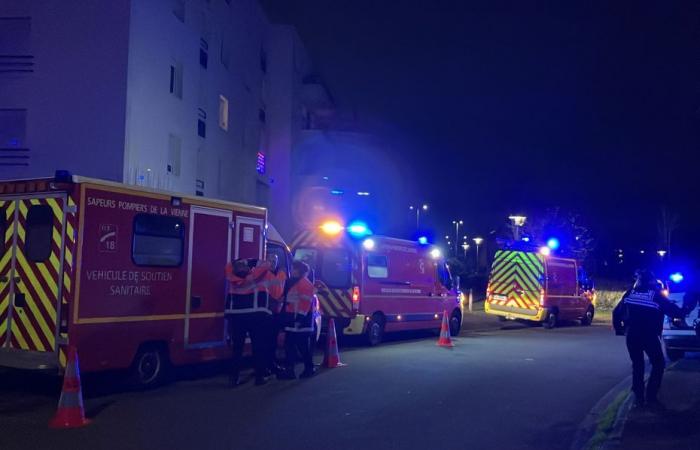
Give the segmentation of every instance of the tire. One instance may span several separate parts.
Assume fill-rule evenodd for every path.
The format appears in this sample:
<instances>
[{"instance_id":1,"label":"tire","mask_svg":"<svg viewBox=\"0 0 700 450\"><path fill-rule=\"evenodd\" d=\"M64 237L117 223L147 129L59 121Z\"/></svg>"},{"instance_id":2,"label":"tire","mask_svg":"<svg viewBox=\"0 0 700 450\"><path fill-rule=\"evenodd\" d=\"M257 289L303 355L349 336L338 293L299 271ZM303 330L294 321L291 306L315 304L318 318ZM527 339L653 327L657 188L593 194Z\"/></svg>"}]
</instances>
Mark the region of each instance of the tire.
<instances>
[{"instance_id":1,"label":"tire","mask_svg":"<svg viewBox=\"0 0 700 450\"><path fill-rule=\"evenodd\" d=\"M158 386L164 381L169 370L169 365L166 353L162 346L154 345L147 345L140 348L135 357L131 369L131 383L135 386L142 389L149 389Z\"/></svg>"},{"instance_id":2,"label":"tire","mask_svg":"<svg viewBox=\"0 0 700 450\"><path fill-rule=\"evenodd\" d=\"M593 306L589 306L586 311L584 315L580 320L581 325L584 326L589 326L592 324L595 313L594 307Z\"/></svg>"},{"instance_id":3,"label":"tire","mask_svg":"<svg viewBox=\"0 0 700 450\"><path fill-rule=\"evenodd\" d=\"M365 333L367 342L369 346L373 347L379 345L382 341L384 332L384 328L385 322L383 317L379 314L374 314L371 318L367 325L367 328Z\"/></svg>"},{"instance_id":4,"label":"tire","mask_svg":"<svg viewBox=\"0 0 700 450\"><path fill-rule=\"evenodd\" d=\"M670 361L676 361L684 358L685 354L684 350L667 349L667 355Z\"/></svg>"},{"instance_id":5,"label":"tire","mask_svg":"<svg viewBox=\"0 0 700 450\"><path fill-rule=\"evenodd\" d=\"M461 315L458 311L454 311L450 317L449 324L450 336L454 337L459 335L461 329L461 325L462 320Z\"/></svg>"},{"instance_id":6,"label":"tire","mask_svg":"<svg viewBox=\"0 0 700 450\"><path fill-rule=\"evenodd\" d=\"M499 316L501 315L497 316L498 317L498 321L501 322L505 322L503 323L507 322L508 319L504 316Z\"/></svg>"},{"instance_id":7,"label":"tire","mask_svg":"<svg viewBox=\"0 0 700 450\"><path fill-rule=\"evenodd\" d=\"M556 327L558 320L558 315L557 311L553 310L549 310L551 311L548 311L547 315L543 323L543 327L546 329L552 329Z\"/></svg>"}]
</instances>

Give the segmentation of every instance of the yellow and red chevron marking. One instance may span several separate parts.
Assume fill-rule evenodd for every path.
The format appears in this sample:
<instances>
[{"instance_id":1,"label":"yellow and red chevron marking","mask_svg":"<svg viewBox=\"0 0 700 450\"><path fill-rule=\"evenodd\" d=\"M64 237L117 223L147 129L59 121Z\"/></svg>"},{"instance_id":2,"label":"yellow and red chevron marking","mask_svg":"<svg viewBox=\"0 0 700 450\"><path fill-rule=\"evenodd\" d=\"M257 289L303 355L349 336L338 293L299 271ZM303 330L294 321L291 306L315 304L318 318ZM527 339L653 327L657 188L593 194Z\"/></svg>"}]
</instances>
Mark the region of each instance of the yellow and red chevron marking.
<instances>
[{"instance_id":1,"label":"yellow and red chevron marking","mask_svg":"<svg viewBox=\"0 0 700 450\"><path fill-rule=\"evenodd\" d=\"M346 289L335 289L329 288L326 284L319 280L316 280L316 287L318 288L317 297L318 295L322 315L332 317L352 317L353 313L352 308L351 291Z\"/></svg>"},{"instance_id":2,"label":"yellow and red chevron marking","mask_svg":"<svg viewBox=\"0 0 700 450\"><path fill-rule=\"evenodd\" d=\"M530 252L501 250L497 252L492 265L490 284L491 292L496 295L505 296L506 300L494 300L491 302L503 306L512 306L524 309L536 310L539 306L539 297L544 275L544 263L542 255Z\"/></svg>"},{"instance_id":3,"label":"yellow and red chevron marking","mask_svg":"<svg viewBox=\"0 0 700 450\"><path fill-rule=\"evenodd\" d=\"M13 241L14 227L13 223L15 210L15 201L0 200L0 215L2 215L2 227L0 227L0 232L2 232L0 248L0 277L9 280L11 268L12 246ZM10 290L11 284L8 282L3 282L0 286L0 347L5 341L7 331L10 299Z\"/></svg>"},{"instance_id":4,"label":"yellow and red chevron marking","mask_svg":"<svg viewBox=\"0 0 700 450\"><path fill-rule=\"evenodd\" d=\"M69 317L68 311L69 305L72 300L74 273L74 257L76 249L77 233L77 215L69 213L65 215L65 221L66 225L65 236L63 272L63 279L61 301L61 308L64 317ZM61 368L65 368L67 361L67 348L68 336L66 331L59 333L59 338L64 344L59 347L59 363ZM71 195L67 200L68 207L74 209L76 204Z\"/></svg>"},{"instance_id":5,"label":"yellow and red chevron marking","mask_svg":"<svg viewBox=\"0 0 700 450\"><path fill-rule=\"evenodd\" d=\"M57 305L59 297L59 278L61 274L61 264L60 260L63 230L63 198L34 198L18 200L19 213L15 222L17 239L15 274L21 281L16 284L15 292L24 294L26 306L13 309L10 339L11 346L18 349L47 352L56 350L56 341ZM32 261L25 255L26 243L27 217L29 209L37 205L44 205L49 207L52 213L51 247L48 259L38 262Z\"/></svg>"}]
</instances>

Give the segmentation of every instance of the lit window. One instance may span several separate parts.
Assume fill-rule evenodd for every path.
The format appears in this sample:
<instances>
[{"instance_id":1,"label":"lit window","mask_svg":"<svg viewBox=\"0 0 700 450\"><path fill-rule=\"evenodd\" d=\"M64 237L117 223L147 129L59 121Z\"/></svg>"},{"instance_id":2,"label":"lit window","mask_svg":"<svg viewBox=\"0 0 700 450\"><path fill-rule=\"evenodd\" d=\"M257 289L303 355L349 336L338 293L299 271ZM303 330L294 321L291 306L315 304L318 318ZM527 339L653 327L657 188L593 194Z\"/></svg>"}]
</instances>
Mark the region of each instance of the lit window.
<instances>
[{"instance_id":1,"label":"lit window","mask_svg":"<svg viewBox=\"0 0 700 450\"><path fill-rule=\"evenodd\" d=\"M228 130L229 106L228 100L225 96L221 95L219 97L219 126L224 130Z\"/></svg>"},{"instance_id":2,"label":"lit window","mask_svg":"<svg viewBox=\"0 0 700 450\"><path fill-rule=\"evenodd\" d=\"M368 254L367 259L368 276L371 278L388 278L388 264L387 257L383 255Z\"/></svg>"}]
</instances>

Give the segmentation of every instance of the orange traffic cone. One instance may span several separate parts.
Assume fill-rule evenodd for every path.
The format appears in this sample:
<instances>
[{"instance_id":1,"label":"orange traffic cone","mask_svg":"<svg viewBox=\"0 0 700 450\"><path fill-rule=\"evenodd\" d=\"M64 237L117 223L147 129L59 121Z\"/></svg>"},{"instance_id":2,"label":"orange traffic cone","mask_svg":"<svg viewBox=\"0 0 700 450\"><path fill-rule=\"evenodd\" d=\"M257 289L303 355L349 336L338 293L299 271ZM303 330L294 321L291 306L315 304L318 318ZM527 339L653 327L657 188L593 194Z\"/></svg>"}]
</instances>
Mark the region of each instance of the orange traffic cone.
<instances>
[{"instance_id":1,"label":"orange traffic cone","mask_svg":"<svg viewBox=\"0 0 700 450\"><path fill-rule=\"evenodd\" d=\"M449 321L447 312L445 309L443 316L439 340L438 339L437 345L443 347L453 347L454 345L451 339L449 325Z\"/></svg>"},{"instance_id":2,"label":"orange traffic cone","mask_svg":"<svg viewBox=\"0 0 700 450\"><path fill-rule=\"evenodd\" d=\"M340 360L337 342L336 331L334 322L333 318L330 318L328 325L327 346L323 362L323 366L330 368L340 367L345 366Z\"/></svg>"},{"instance_id":3,"label":"orange traffic cone","mask_svg":"<svg viewBox=\"0 0 700 450\"><path fill-rule=\"evenodd\" d=\"M90 421L85 418L83 401L81 387L77 350L71 346L68 352L68 359L65 372L62 390L58 405L58 409L56 413L49 423L49 428L75 428L87 425Z\"/></svg>"}]
</instances>

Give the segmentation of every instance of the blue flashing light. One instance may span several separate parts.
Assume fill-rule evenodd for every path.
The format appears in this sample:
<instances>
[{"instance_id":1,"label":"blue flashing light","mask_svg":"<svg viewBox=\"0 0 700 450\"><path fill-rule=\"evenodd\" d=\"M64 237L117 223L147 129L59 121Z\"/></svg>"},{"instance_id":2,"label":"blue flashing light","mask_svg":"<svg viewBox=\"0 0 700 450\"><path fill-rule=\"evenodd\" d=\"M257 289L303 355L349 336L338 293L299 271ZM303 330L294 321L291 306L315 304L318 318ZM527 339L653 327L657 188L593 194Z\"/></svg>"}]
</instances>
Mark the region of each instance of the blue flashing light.
<instances>
[{"instance_id":1,"label":"blue flashing light","mask_svg":"<svg viewBox=\"0 0 700 450\"><path fill-rule=\"evenodd\" d=\"M344 194L344 191L339 189L333 189L330 191L331 195L334 195L339 196Z\"/></svg>"},{"instance_id":2,"label":"blue flashing light","mask_svg":"<svg viewBox=\"0 0 700 450\"><path fill-rule=\"evenodd\" d=\"M679 272L675 272L669 276L669 279L673 282L677 284L682 282L684 280L684 276Z\"/></svg>"},{"instance_id":3,"label":"blue flashing light","mask_svg":"<svg viewBox=\"0 0 700 450\"><path fill-rule=\"evenodd\" d=\"M428 243L428 238L425 236L421 236L417 238L419 245L427 245Z\"/></svg>"},{"instance_id":4,"label":"blue flashing light","mask_svg":"<svg viewBox=\"0 0 700 450\"><path fill-rule=\"evenodd\" d=\"M357 238L368 236L372 234L372 233L367 224L361 221L355 221L348 225L347 230L350 235Z\"/></svg>"},{"instance_id":5,"label":"blue flashing light","mask_svg":"<svg viewBox=\"0 0 700 450\"><path fill-rule=\"evenodd\" d=\"M549 238L547 242L547 247L551 249L552 250L556 250L559 248L560 244L559 240L556 238Z\"/></svg>"},{"instance_id":6,"label":"blue flashing light","mask_svg":"<svg viewBox=\"0 0 700 450\"><path fill-rule=\"evenodd\" d=\"M359 196L370 196L370 193L366 191L358 191L357 194Z\"/></svg>"}]
</instances>

